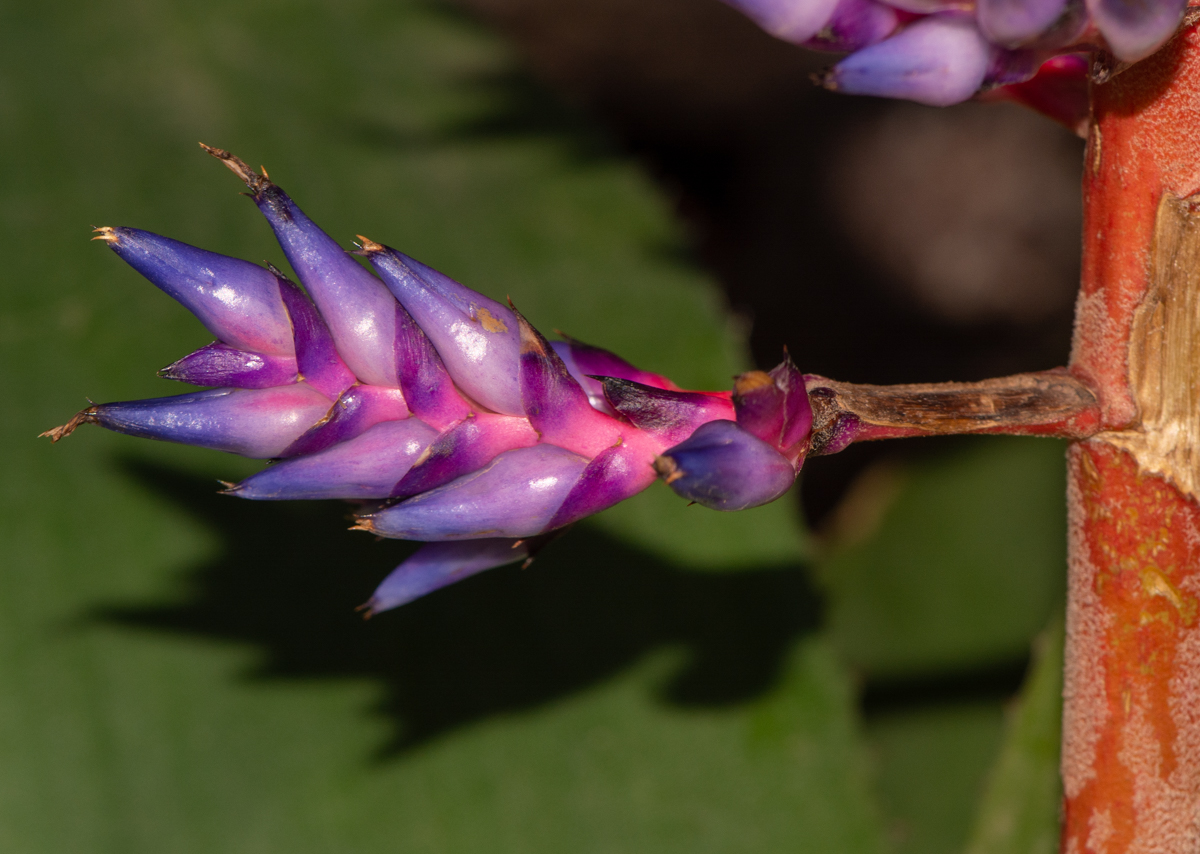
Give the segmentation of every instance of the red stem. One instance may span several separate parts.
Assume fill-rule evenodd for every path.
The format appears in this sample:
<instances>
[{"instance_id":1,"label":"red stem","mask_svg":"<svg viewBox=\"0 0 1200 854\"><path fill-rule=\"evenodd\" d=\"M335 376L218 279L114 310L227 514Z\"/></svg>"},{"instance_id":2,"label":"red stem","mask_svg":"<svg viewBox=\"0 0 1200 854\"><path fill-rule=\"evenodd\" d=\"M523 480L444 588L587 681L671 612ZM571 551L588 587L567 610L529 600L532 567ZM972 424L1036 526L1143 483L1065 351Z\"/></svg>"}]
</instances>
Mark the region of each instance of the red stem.
<instances>
[{"instance_id":1,"label":"red stem","mask_svg":"<svg viewBox=\"0 0 1200 854\"><path fill-rule=\"evenodd\" d=\"M1072 447L1069 456L1070 551L1062 770L1065 794L1062 850L1071 854L1177 853L1200 851L1200 507L1197 503L1200 410L1196 389L1200 355L1200 221L1189 198L1200 186L1200 38L1191 28L1162 51L1093 90L1093 115L1086 158L1083 274L1071 371L1098 391L1103 432Z\"/></svg>"}]
</instances>

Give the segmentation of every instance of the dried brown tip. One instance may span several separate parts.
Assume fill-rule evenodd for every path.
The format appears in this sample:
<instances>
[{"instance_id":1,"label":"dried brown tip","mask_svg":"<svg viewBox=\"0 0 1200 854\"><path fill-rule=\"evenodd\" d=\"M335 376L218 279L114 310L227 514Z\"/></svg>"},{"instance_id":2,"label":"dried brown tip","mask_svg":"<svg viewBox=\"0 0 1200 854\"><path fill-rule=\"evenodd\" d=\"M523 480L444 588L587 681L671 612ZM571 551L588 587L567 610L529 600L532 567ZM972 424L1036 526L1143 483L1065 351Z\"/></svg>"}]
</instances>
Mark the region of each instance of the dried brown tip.
<instances>
[{"instance_id":1,"label":"dried brown tip","mask_svg":"<svg viewBox=\"0 0 1200 854\"><path fill-rule=\"evenodd\" d=\"M664 481L668 485L683 477L685 473L677 464L674 459L668 456L657 456L652 464L657 473Z\"/></svg>"},{"instance_id":2,"label":"dried brown tip","mask_svg":"<svg viewBox=\"0 0 1200 854\"><path fill-rule=\"evenodd\" d=\"M766 372L756 370L743 373L736 376L733 391L734 395L739 397L744 396L760 389L774 385L774 379Z\"/></svg>"},{"instance_id":3,"label":"dried brown tip","mask_svg":"<svg viewBox=\"0 0 1200 854\"><path fill-rule=\"evenodd\" d=\"M838 91L838 85L831 68L826 71L810 73L809 78L812 83L829 91Z\"/></svg>"},{"instance_id":4,"label":"dried brown tip","mask_svg":"<svg viewBox=\"0 0 1200 854\"><path fill-rule=\"evenodd\" d=\"M356 612L362 612L364 621L369 620L376 612L374 608L374 598L354 608Z\"/></svg>"},{"instance_id":5,"label":"dried brown tip","mask_svg":"<svg viewBox=\"0 0 1200 854\"><path fill-rule=\"evenodd\" d=\"M236 175L256 194L272 185L264 169L262 174L257 173L242 160L226 150L209 146L201 142L200 146L208 153L219 160Z\"/></svg>"},{"instance_id":6,"label":"dried brown tip","mask_svg":"<svg viewBox=\"0 0 1200 854\"><path fill-rule=\"evenodd\" d=\"M268 261L264 261L264 263L269 272L270 272L278 278L291 282L287 275L272 263Z\"/></svg>"},{"instance_id":7,"label":"dried brown tip","mask_svg":"<svg viewBox=\"0 0 1200 854\"><path fill-rule=\"evenodd\" d=\"M115 231L112 227L95 227L91 230L97 235L91 240L101 240L111 244L118 242L119 238Z\"/></svg>"},{"instance_id":8,"label":"dried brown tip","mask_svg":"<svg viewBox=\"0 0 1200 854\"><path fill-rule=\"evenodd\" d=\"M364 517L356 520L354 525L352 525L348 530L357 531L361 531L374 532L373 522L368 518Z\"/></svg>"},{"instance_id":9,"label":"dried brown tip","mask_svg":"<svg viewBox=\"0 0 1200 854\"><path fill-rule=\"evenodd\" d=\"M50 438L52 443L56 443L70 434L81 425L98 422L97 407L90 406L75 415L65 424L39 434L39 438L45 437Z\"/></svg>"},{"instance_id":10,"label":"dried brown tip","mask_svg":"<svg viewBox=\"0 0 1200 854\"><path fill-rule=\"evenodd\" d=\"M534 353L543 357L547 357L548 344L538 331L533 327L515 307L509 298L509 304L518 322L520 338L520 350L521 354Z\"/></svg>"},{"instance_id":11,"label":"dried brown tip","mask_svg":"<svg viewBox=\"0 0 1200 854\"><path fill-rule=\"evenodd\" d=\"M367 253L375 253L384 251L384 246L362 235L355 235L363 251Z\"/></svg>"}]
</instances>

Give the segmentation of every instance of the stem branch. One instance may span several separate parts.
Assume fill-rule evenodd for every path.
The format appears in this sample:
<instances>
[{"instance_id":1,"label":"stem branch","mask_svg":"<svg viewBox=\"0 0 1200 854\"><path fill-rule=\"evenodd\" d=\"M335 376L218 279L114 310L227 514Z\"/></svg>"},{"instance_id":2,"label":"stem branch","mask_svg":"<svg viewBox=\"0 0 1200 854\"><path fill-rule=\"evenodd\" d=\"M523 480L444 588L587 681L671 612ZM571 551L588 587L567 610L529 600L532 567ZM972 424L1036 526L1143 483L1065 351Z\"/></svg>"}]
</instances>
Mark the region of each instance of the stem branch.
<instances>
[{"instance_id":1,"label":"stem branch","mask_svg":"<svg viewBox=\"0 0 1200 854\"><path fill-rule=\"evenodd\" d=\"M1094 390L1062 368L968 383L911 384L886 386L843 383L816 376L807 376L807 386L815 417L810 455L833 454L855 441L953 434L994 434L1031 435L1077 439L1088 438L1100 429L1100 407Z\"/></svg>"}]
</instances>

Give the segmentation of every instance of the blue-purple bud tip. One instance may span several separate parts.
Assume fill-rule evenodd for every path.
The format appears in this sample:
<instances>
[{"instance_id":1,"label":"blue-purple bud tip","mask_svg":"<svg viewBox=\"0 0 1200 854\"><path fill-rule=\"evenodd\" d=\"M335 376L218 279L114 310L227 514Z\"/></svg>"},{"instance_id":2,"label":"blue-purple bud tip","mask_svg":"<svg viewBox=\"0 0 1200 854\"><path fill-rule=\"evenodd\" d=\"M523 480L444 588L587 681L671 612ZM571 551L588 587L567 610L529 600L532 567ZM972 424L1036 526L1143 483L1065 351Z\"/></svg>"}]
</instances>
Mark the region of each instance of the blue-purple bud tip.
<instances>
[{"instance_id":1,"label":"blue-purple bud tip","mask_svg":"<svg viewBox=\"0 0 1200 854\"><path fill-rule=\"evenodd\" d=\"M485 570L520 561L529 561L533 552L549 538L531 539L499 538L455 542L429 543L423 546L388 575L380 584L364 607L368 616L403 605L427 594Z\"/></svg>"},{"instance_id":2,"label":"blue-purple bud tip","mask_svg":"<svg viewBox=\"0 0 1200 854\"><path fill-rule=\"evenodd\" d=\"M733 511L751 508L776 500L788 491L796 477L796 471L788 460L770 445L730 421L713 421L702 426L688 439L664 452L655 462L656 471L674 491L684 498L714 510Z\"/></svg>"}]
</instances>

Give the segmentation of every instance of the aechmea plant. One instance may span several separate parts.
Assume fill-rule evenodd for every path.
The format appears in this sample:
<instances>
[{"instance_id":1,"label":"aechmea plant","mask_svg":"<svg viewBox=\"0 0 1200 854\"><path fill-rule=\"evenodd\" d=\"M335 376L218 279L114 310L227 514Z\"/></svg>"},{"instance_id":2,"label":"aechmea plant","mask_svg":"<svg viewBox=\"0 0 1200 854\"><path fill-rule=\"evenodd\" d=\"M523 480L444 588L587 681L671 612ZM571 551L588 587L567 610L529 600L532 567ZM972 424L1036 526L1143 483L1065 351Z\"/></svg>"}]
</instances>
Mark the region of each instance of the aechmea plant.
<instances>
[{"instance_id":1,"label":"aechmea plant","mask_svg":"<svg viewBox=\"0 0 1200 854\"><path fill-rule=\"evenodd\" d=\"M1091 54L1108 57L1098 75L1110 74L1117 66L1142 60L1160 48L1178 28L1187 7L1187 0L979 0L965 3L952 0L726 0L776 37L810 48L849 53L818 80L827 88L848 93L908 99L932 105L950 105L981 94L1021 101L1078 130L1087 115L1087 84Z\"/></svg>"},{"instance_id":2,"label":"aechmea plant","mask_svg":"<svg viewBox=\"0 0 1200 854\"><path fill-rule=\"evenodd\" d=\"M362 237L349 253L310 220L278 186L226 151L205 147L246 182L304 289L275 269L220 255L134 228L99 227L95 238L195 314L217 340L160 371L162 376L211 389L163 398L91 405L48 435L56 442L86 422L135 436L184 443L276 462L225 492L255 500L344 499L362 503L355 527L382 536L427 542L383 582L366 605L372 613L399 605L479 571L531 557L553 534L646 488L660 476L685 498L713 509L739 510L773 501L789 490L810 447L813 419L804 378L787 358L773 371L743 374L733 392L684 392L666 378L637 368L608 351L571 339L550 343L512 306L493 301L392 248Z\"/></svg>"}]
</instances>

